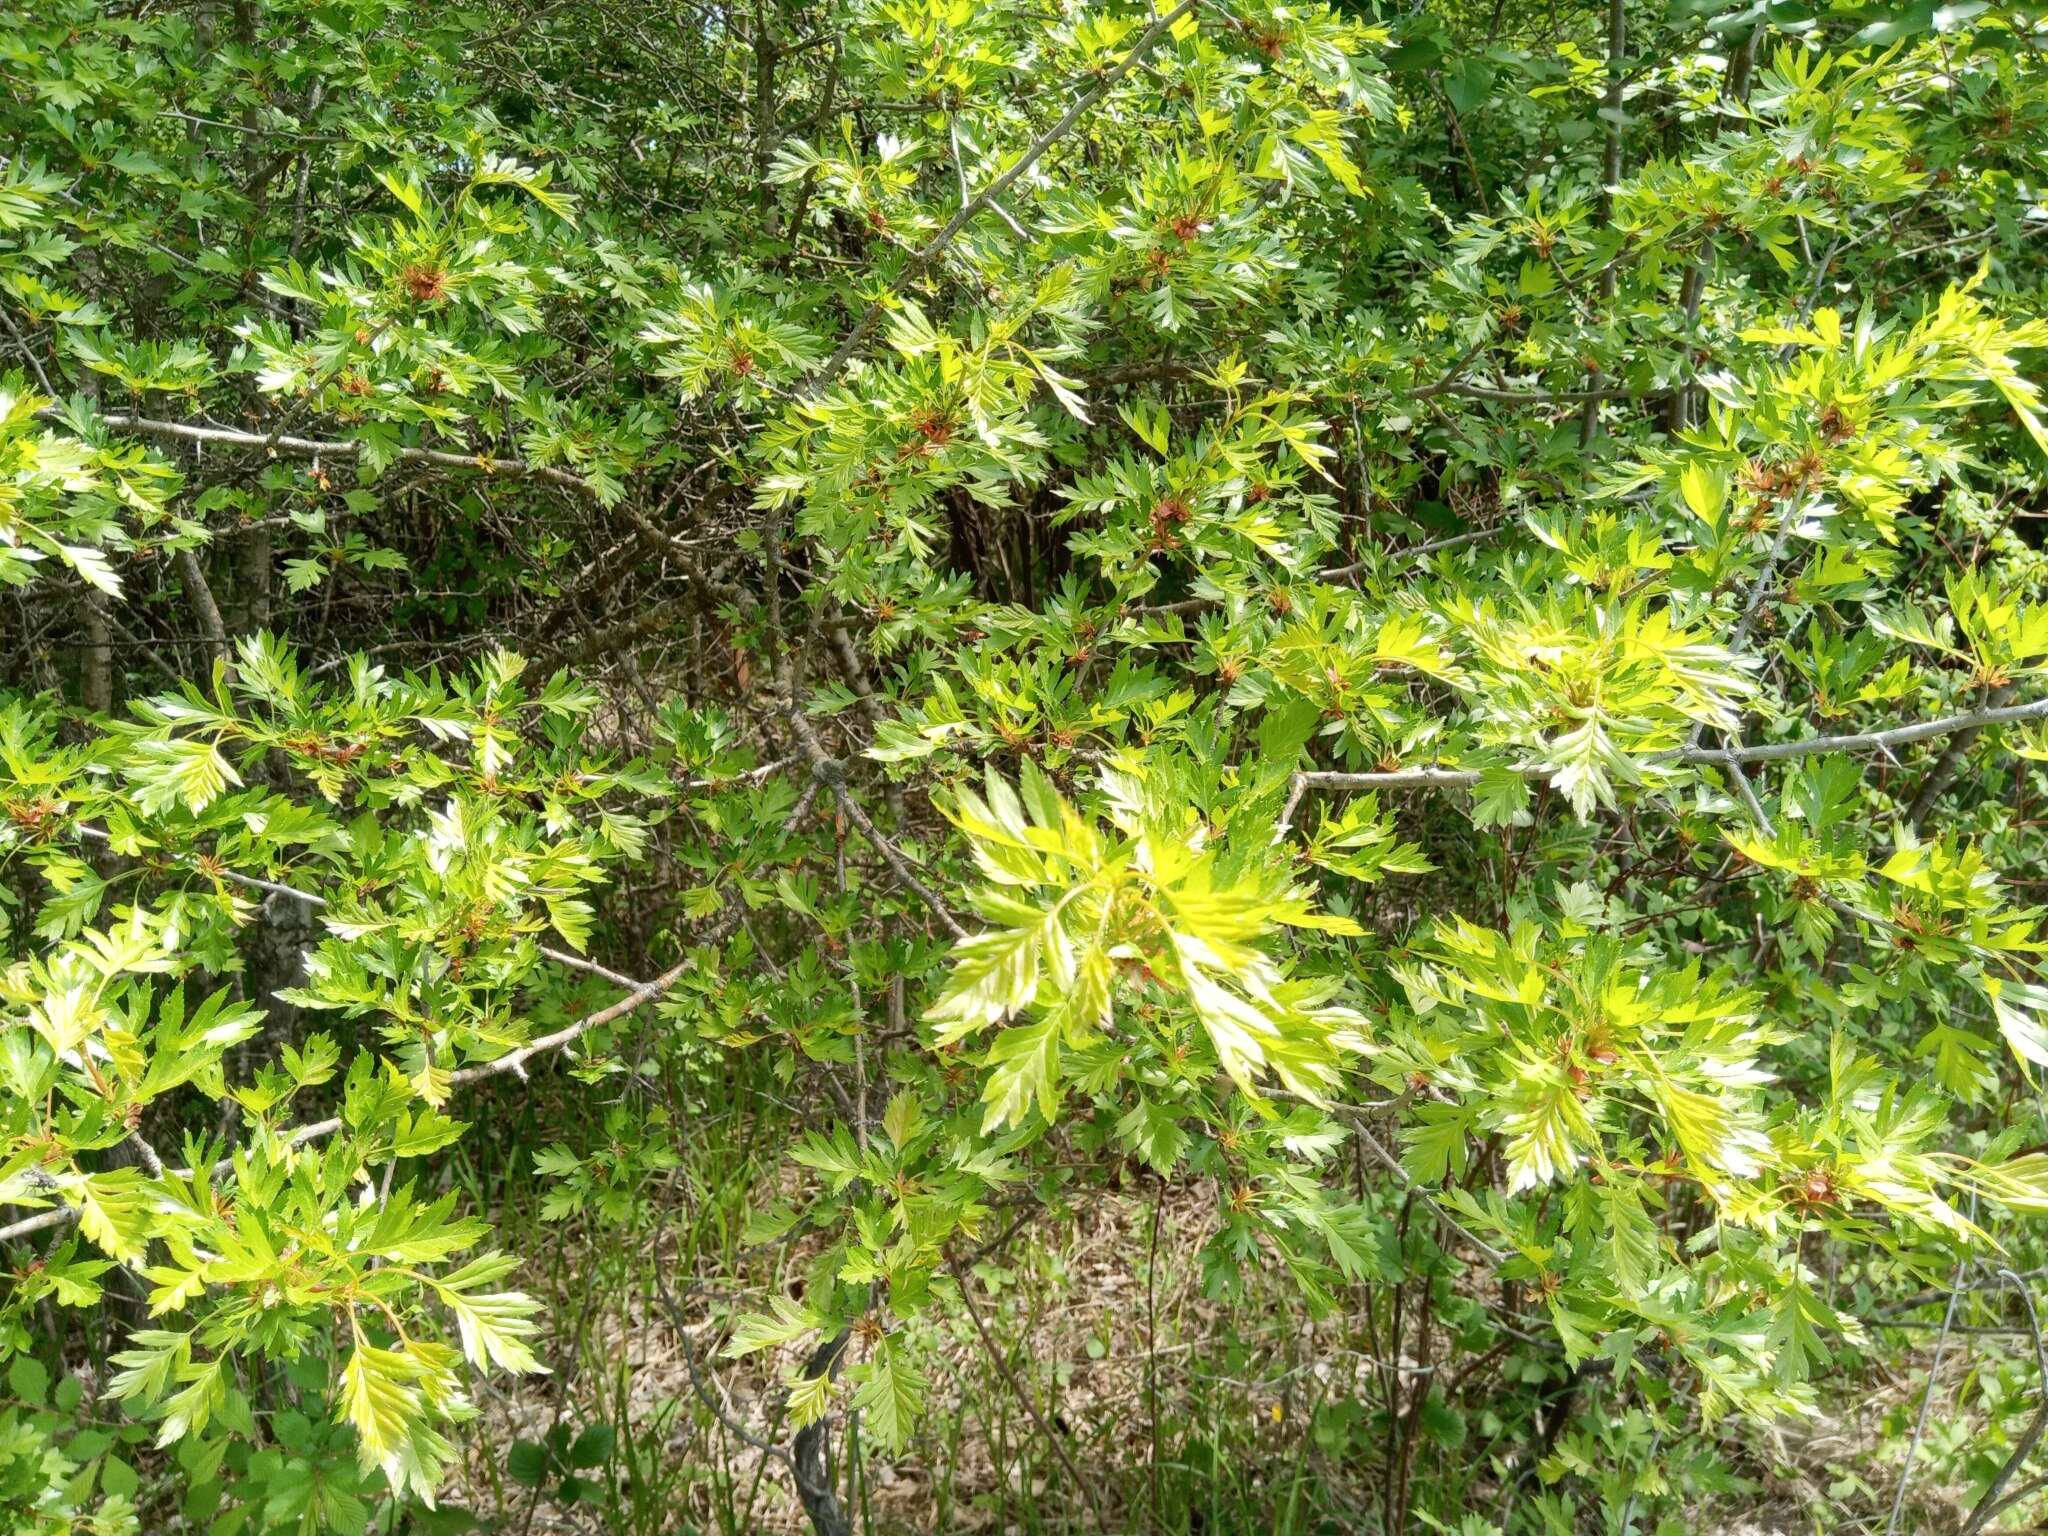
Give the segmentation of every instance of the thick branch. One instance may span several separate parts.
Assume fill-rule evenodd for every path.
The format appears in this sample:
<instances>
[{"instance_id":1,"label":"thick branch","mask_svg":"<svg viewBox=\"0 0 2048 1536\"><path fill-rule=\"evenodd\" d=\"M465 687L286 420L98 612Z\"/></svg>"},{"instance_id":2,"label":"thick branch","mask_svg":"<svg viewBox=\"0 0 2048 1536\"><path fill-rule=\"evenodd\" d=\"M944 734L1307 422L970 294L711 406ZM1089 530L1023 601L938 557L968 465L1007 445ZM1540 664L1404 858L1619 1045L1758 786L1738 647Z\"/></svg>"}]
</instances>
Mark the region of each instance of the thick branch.
<instances>
[{"instance_id":1,"label":"thick branch","mask_svg":"<svg viewBox=\"0 0 2048 1536\"><path fill-rule=\"evenodd\" d=\"M362 454L363 444L346 440L319 440L287 435L275 436L224 428L112 414L96 418L112 431L166 440L256 449L290 458L353 461ZM471 471L496 478L528 478L563 487L589 499L598 499L590 482L566 470L533 464L517 458L505 459L407 447L395 451L398 462ZM39 419L63 425L67 418L52 408L39 413Z\"/></svg>"},{"instance_id":2,"label":"thick branch","mask_svg":"<svg viewBox=\"0 0 2048 1536\"><path fill-rule=\"evenodd\" d=\"M1722 748L1690 747L1645 758L1652 763L1682 762L1691 764L1772 761L1847 752L1880 751L1963 732L1975 732L1991 726L2048 719L2048 698L2031 702L1936 718L1882 731L1814 737L1799 740ZM1480 770L1430 767L1373 772L1308 771L1295 776L1304 787L1356 789L1471 787L1482 777ZM1508 771L1533 778L1549 774L1553 768L1540 763L1511 765Z\"/></svg>"},{"instance_id":3,"label":"thick branch","mask_svg":"<svg viewBox=\"0 0 2048 1536\"><path fill-rule=\"evenodd\" d=\"M232 667L230 642L221 612L196 553L189 548L179 550L176 555L176 564L197 622L214 660L225 666Z\"/></svg>"},{"instance_id":4,"label":"thick branch","mask_svg":"<svg viewBox=\"0 0 2048 1536\"><path fill-rule=\"evenodd\" d=\"M1970 748L1984 727L1972 726L1958 731L1949 741L1931 769L1909 808L1907 820L1917 832L1936 803L1955 777ZM2009 683L1992 690L1987 699L1987 705L1994 708L2006 705L2016 688Z\"/></svg>"},{"instance_id":5,"label":"thick branch","mask_svg":"<svg viewBox=\"0 0 2048 1536\"><path fill-rule=\"evenodd\" d=\"M834 1492L830 1472L830 1418L820 1418L799 1431L793 1441L789 1461L799 1499L817 1536L852 1536L852 1528ZM845 1330L818 1343L801 1373L806 1380L837 1375L852 1334Z\"/></svg>"}]
</instances>

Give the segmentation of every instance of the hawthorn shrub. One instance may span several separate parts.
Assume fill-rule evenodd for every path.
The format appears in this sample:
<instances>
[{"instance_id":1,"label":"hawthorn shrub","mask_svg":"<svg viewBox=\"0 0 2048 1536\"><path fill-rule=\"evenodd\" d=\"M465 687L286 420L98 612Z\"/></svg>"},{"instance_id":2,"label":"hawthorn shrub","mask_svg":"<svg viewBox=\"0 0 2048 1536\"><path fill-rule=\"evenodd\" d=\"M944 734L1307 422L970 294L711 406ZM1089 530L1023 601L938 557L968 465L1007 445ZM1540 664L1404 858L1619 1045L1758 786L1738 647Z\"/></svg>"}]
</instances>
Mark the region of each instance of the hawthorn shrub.
<instances>
[{"instance_id":1,"label":"hawthorn shrub","mask_svg":"<svg viewBox=\"0 0 2048 1536\"><path fill-rule=\"evenodd\" d=\"M739 1423L691 1362L703 1412L774 1459L818 1531L853 1528L836 1465L909 1445L934 1407L923 1342L961 1307L986 1343L974 1265L1128 1173L1203 1199L1202 1289L1362 1319L1383 1365L1358 1517L1380 1529L1619 1530L1684 1515L1715 1434L1839 1411L1892 1317L1954 1324L1959 1299L2019 1328L2048 1195L2040 805L2048 743L2044 257L2048 25L2043 6L1629 0L1448 6L763 0L749 7L48 2L0 12L0 639L10 659L0 711L0 1231L1 1483L15 1532L431 1530L484 1379L547 1370L559 1341L493 1232L492 1195L451 1176L475 1099L566 1078L592 1108L540 1161L551 1213L622 1222L677 1161L640 1088L678 1063L756 1058L803 1119L744 1236L801 1255L802 1285L744 1296L680 1273L662 1292L726 1358L775 1351L776 1413ZM1961 1470L1968 1532L2023 1517L2041 1488L2038 1374L2014 1390L2011 1444ZM1618 1482L1570 1426L1628 1421L1651 1439ZM1417 1445L1455 1444L1483 1400L1501 1430L1454 1485ZM512 1466L534 1488L612 1453L562 1435ZM1906 1524L1920 1433L1872 1478ZM1141 1529L1146 1495L1108 1479L1087 1500Z\"/></svg>"}]
</instances>

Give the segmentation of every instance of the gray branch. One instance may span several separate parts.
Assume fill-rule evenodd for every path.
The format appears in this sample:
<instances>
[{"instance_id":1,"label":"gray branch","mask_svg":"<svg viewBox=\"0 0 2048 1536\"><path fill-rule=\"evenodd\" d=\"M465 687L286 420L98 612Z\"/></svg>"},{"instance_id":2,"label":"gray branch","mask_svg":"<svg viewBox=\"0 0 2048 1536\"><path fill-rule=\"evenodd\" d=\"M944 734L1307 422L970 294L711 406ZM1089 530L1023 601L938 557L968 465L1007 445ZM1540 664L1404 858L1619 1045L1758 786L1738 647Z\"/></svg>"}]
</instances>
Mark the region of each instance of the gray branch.
<instances>
[{"instance_id":1,"label":"gray branch","mask_svg":"<svg viewBox=\"0 0 2048 1536\"><path fill-rule=\"evenodd\" d=\"M1941 717L1881 731L1852 733L1725 748L1690 747L1654 755L1644 760L1651 763L1719 764L1785 760L1847 752L1885 752L1892 748L1999 725L2048 719L2048 698L2030 702ZM1437 767L1374 772L1308 771L1295 776L1303 787L1349 789L1459 788L1476 786L1483 776L1480 770ZM1541 777L1554 770L1541 762L1509 765L1506 771L1526 777Z\"/></svg>"},{"instance_id":2,"label":"gray branch","mask_svg":"<svg viewBox=\"0 0 2048 1536\"><path fill-rule=\"evenodd\" d=\"M286 435L271 435L189 423L166 421L125 414L109 414L96 418L110 430L163 440L255 449L293 459L331 459L351 463L363 453L362 443L348 440L322 440ZM485 454L470 455L404 446L394 453L398 462L474 472L497 478L527 478L562 487L595 501L596 490L588 481L566 470L534 464L518 458L499 459ZM68 424L66 416L52 408L38 413L38 419L55 424Z\"/></svg>"}]
</instances>

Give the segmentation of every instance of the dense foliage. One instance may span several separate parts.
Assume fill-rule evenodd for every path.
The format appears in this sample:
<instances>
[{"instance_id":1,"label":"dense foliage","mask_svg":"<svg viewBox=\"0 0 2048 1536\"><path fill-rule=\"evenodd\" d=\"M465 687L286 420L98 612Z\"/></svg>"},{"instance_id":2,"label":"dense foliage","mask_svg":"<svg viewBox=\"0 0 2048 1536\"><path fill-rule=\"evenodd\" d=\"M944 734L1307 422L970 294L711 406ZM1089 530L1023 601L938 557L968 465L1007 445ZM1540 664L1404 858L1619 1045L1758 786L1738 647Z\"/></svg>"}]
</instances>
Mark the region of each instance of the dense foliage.
<instances>
[{"instance_id":1,"label":"dense foliage","mask_svg":"<svg viewBox=\"0 0 2048 1536\"><path fill-rule=\"evenodd\" d=\"M749 1209L739 1246L787 1255L782 1284L676 1266L641 1315L684 1341L700 1421L767 1454L821 1532L863 1521L842 1464L901 1453L961 1403L935 1392L935 1340L963 1313L1068 1475L1036 1515L1161 1525L1156 1418L1150 1490L1084 1476L987 1328L997 1256L1131 1180L1180 1196L1206 1297L1359 1322L1373 1368L1313 1420L1324 1472L1372 1529L1634 1530L1760 1472L1725 1440L1836 1412L1873 1360L1937 1376L1961 1300L2019 1345L1976 1455L1949 1466L1972 1534L2033 1512L2043 1483L2028 1278L2048 1204L2048 911L2038 904L2048 740L2047 404L2048 10L1996 3L1317 4L755 0L751 7L51 0L0 12L0 640L0 922L0 1269L0 1481L10 1531L455 1529L434 1505L501 1448L471 1423L479 1394L562 1361L473 1161L477 1104L516 1108L547 1077L577 1090L538 1158L547 1221L635 1231L684 1168L673 1115L753 1072L731 1113L794 1105L780 1176L696 1198ZM512 1475L566 1498L612 1454L611 1436L524 1443ZM768 1351L782 1390L748 1423L719 1393L722 1360ZM1924 1452L1920 1432L1869 1465L1880 1512ZM1419 1451L1476 1437L1456 1478ZM1895 1501L1893 1528L1950 1518Z\"/></svg>"}]
</instances>

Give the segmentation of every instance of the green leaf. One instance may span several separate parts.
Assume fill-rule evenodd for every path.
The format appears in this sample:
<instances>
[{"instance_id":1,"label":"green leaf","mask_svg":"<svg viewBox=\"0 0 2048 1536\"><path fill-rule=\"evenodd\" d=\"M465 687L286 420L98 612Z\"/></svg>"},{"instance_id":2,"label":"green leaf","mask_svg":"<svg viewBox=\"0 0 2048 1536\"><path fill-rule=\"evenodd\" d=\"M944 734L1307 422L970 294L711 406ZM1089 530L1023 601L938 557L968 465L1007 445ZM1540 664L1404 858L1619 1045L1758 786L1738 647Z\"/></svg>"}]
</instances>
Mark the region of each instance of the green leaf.
<instances>
[{"instance_id":1,"label":"green leaf","mask_svg":"<svg viewBox=\"0 0 2048 1536\"><path fill-rule=\"evenodd\" d=\"M1729 488L1727 478L1718 467L1706 460L1696 459L1687 462L1679 474L1679 487L1687 508L1711 528L1721 524L1727 501Z\"/></svg>"},{"instance_id":2,"label":"green leaf","mask_svg":"<svg viewBox=\"0 0 2048 1536\"><path fill-rule=\"evenodd\" d=\"M137 1471L119 1456L109 1455L100 1464L101 1491L108 1497L132 1500L140 1489L141 1479Z\"/></svg>"},{"instance_id":3,"label":"green leaf","mask_svg":"<svg viewBox=\"0 0 2048 1536\"><path fill-rule=\"evenodd\" d=\"M1155 402L1142 401L1129 404L1119 404L1118 414L1128 427L1159 455L1166 456L1170 450L1171 421L1165 407Z\"/></svg>"},{"instance_id":4,"label":"green leaf","mask_svg":"<svg viewBox=\"0 0 2048 1536\"><path fill-rule=\"evenodd\" d=\"M9 1387L17 1397L32 1405L40 1405L49 1386L50 1376L46 1368L31 1355L18 1355L9 1363L7 1377Z\"/></svg>"},{"instance_id":5,"label":"green leaf","mask_svg":"<svg viewBox=\"0 0 2048 1536\"><path fill-rule=\"evenodd\" d=\"M616 1443L616 1432L610 1424L591 1424L580 1432L570 1449L568 1458L570 1466L586 1470L604 1465L612 1456Z\"/></svg>"},{"instance_id":6,"label":"green leaf","mask_svg":"<svg viewBox=\"0 0 2048 1536\"><path fill-rule=\"evenodd\" d=\"M1992 976L1980 978L1980 985L1991 1003L1996 1021L2002 1034L2014 1052L2022 1061L2033 1065L2048 1066L2048 987Z\"/></svg>"},{"instance_id":7,"label":"green leaf","mask_svg":"<svg viewBox=\"0 0 2048 1536\"><path fill-rule=\"evenodd\" d=\"M1432 1387L1419 1405L1419 1423L1423 1432L1429 1439L1446 1449L1454 1451L1464 1444L1467 1432L1465 1418L1449 1405L1441 1390Z\"/></svg>"},{"instance_id":8,"label":"green leaf","mask_svg":"<svg viewBox=\"0 0 2048 1536\"><path fill-rule=\"evenodd\" d=\"M855 1406L863 1413L862 1425L884 1449L895 1450L906 1445L927 1395L927 1383L903 1356L901 1344L895 1335L883 1340L873 1358L862 1369L864 1376L854 1398Z\"/></svg>"},{"instance_id":9,"label":"green leaf","mask_svg":"<svg viewBox=\"0 0 2048 1536\"><path fill-rule=\"evenodd\" d=\"M1633 1182L1614 1178L1599 1187L1601 1209L1606 1228L1605 1255L1610 1275L1621 1294L1632 1299L1643 1297L1658 1268L1658 1233Z\"/></svg>"},{"instance_id":10,"label":"green leaf","mask_svg":"<svg viewBox=\"0 0 2048 1536\"><path fill-rule=\"evenodd\" d=\"M915 1090L905 1089L892 1096L883 1117L884 1130L890 1141L901 1152L916 1134L923 1120L923 1104Z\"/></svg>"},{"instance_id":11,"label":"green leaf","mask_svg":"<svg viewBox=\"0 0 2048 1536\"><path fill-rule=\"evenodd\" d=\"M750 1213L741 1237L742 1247L756 1247L776 1241L790 1231L803 1219L801 1210L788 1202L778 1202L770 1207Z\"/></svg>"},{"instance_id":12,"label":"green leaf","mask_svg":"<svg viewBox=\"0 0 2048 1536\"><path fill-rule=\"evenodd\" d=\"M1475 1111L1455 1104L1425 1103L1417 1107L1415 1118L1401 1133L1404 1145L1403 1164L1416 1183L1428 1186L1440 1185L1447 1177L1463 1175L1468 1155L1468 1138L1476 1116Z\"/></svg>"},{"instance_id":13,"label":"green leaf","mask_svg":"<svg viewBox=\"0 0 2048 1536\"><path fill-rule=\"evenodd\" d=\"M1472 816L1474 824L1480 827L1502 827L1514 825L1526 814L1532 801L1532 793L1527 776L1508 768L1495 766L1482 770L1479 784L1475 786Z\"/></svg>"},{"instance_id":14,"label":"green leaf","mask_svg":"<svg viewBox=\"0 0 2048 1536\"><path fill-rule=\"evenodd\" d=\"M790 1423L797 1430L819 1421L829 1412L835 1384L829 1372L812 1376L798 1376L788 1384L787 1412Z\"/></svg>"},{"instance_id":15,"label":"green leaf","mask_svg":"<svg viewBox=\"0 0 2048 1536\"><path fill-rule=\"evenodd\" d=\"M144 1257L149 1225L148 1194L144 1179L137 1169L127 1168L90 1174L67 1188L65 1194L78 1211L80 1233L120 1263L139 1263Z\"/></svg>"},{"instance_id":16,"label":"green leaf","mask_svg":"<svg viewBox=\"0 0 2048 1536\"><path fill-rule=\"evenodd\" d=\"M1161 1176L1170 1175L1178 1164L1188 1143L1187 1134L1180 1128L1176 1115L1163 1105L1141 1096L1135 1106L1118 1121L1116 1131L1119 1141Z\"/></svg>"},{"instance_id":17,"label":"green leaf","mask_svg":"<svg viewBox=\"0 0 2048 1536\"><path fill-rule=\"evenodd\" d=\"M1482 104L1492 91L1497 72L1493 64L1482 57L1468 56L1460 59L1444 74L1444 91L1459 115L1469 114Z\"/></svg>"},{"instance_id":18,"label":"green leaf","mask_svg":"<svg viewBox=\"0 0 2048 1536\"><path fill-rule=\"evenodd\" d=\"M815 1332L823 1319L811 1309L787 1297L777 1296L771 1299L772 1315L749 1313L740 1318L722 1352L728 1358L737 1358L765 1349L783 1346Z\"/></svg>"},{"instance_id":19,"label":"green leaf","mask_svg":"<svg viewBox=\"0 0 2048 1536\"><path fill-rule=\"evenodd\" d=\"M370 1347L359 1338L342 1371L339 1412L356 1431L366 1463L394 1466L421 1410L419 1395L412 1385L414 1374L410 1363L399 1353Z\"/></svg>"},{"instance_id":20,"label":"green leaf","mask_svg":"<svg viewBox=\"0 0 2048 1536\"><path fill-rule=\"evenodd\" d=\"M1049 1124L1056 1119L1060 1097L1061 1024L1057 1015L1051 1014L1041 1019L1004 1030L994 1041L985 1059L991 1070L982 1096L986 1109L982 1129L984 1135L994 1134L1006 1125L1022 1126L1034 1105Z\"/></svg>"},{"instance_id":21,"label":"green leaf","mask_svg":"<svg viewBox=\"0 0 2048 1536\"><path fill-rule=\"evenodd\" d=\"M490 1366L517 1373L546 1373L532 1351L531 1342L538 1328L534 1320L540 1304L524 1294L512 1291L481 1293L466 1292L445 1281L435 1287L456 1318L465 1356L478 1368Z\"/></svg>"},{"instance_id":22,"label":"green leaf","mask_svg":"<svg viewBox=\"0 0 2048 1536\"><path fill-rule=\"evenodd\" d=\"M214 742L196 737L162 739L146 739L135 743L125 773L136 792L136 803L145 813L160 814L181 805L198 814L230 787L244 782Z\"/></svg>"},{"instance_id":23,"label":"green leaf","mask_svg":"<svg viewBox=\"0 0 2048 1536\"><path fill-rule=\"evenodd\" d=\"M548 1456L544 1446L532 1440L516 1440L507 1454L507 1473L516 1482L530 1488L538 1488L546 1481L548 1466Z\"/></svg>"}]
</instances>

